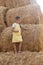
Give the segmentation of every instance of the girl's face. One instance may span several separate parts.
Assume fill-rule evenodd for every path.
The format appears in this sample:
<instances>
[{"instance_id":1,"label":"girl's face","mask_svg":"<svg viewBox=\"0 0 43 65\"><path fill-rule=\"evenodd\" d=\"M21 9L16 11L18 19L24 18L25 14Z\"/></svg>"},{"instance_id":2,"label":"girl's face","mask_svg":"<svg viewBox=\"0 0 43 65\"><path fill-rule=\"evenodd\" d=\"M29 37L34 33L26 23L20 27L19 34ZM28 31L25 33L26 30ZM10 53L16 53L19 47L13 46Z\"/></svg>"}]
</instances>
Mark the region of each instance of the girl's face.
<instances>
[{"instance_id":1,"label":"girl's face","mask_svg":"<svg viewBox=\"0 0 43 65\"><path fill-rule=\"evenodd\" d=\"M21 19L19 19L15 21L18 23L21 23Z\"/></svg>"}]
</instances>

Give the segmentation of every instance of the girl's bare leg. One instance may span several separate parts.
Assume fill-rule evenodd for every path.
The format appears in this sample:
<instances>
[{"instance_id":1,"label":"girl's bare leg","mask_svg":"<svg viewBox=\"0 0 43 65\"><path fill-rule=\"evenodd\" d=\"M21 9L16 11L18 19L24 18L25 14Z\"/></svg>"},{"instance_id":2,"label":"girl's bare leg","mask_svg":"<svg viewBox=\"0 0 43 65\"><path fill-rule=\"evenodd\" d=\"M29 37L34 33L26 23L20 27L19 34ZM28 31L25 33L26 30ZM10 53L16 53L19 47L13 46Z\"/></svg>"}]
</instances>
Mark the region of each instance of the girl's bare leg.
<instances>
[{"instance_id":1,"label":"girl's bare leg","mask_svg":"<svg viewBox=\"0 0 43 65\"><path fill-rule=\"evenodd\" d=\"M16 54L17 53L16 44L17 43L13 43L13 47Z\"/></svg>"},{"instance_id":2,"label":"girl's bare leg","mask_svg":"<svg viewBox=\"0 0 43 65\"><path fill-rule=\"evenodd\" d=\"M22 44L22 42L20 42L19 47L19 52L21 52Z\"/></svg>"}]
</instances>

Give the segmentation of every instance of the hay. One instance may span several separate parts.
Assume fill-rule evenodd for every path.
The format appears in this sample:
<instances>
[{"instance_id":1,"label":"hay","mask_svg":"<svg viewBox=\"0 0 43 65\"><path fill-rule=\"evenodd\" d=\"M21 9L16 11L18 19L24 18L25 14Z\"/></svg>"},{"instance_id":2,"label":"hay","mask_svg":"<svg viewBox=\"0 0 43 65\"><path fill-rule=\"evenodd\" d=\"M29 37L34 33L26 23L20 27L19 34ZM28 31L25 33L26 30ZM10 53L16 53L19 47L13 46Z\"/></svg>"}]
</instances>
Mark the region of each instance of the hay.
<instances>
[{"instance_id":1,"label":"hay","mask_svg":"<svg viewBox=\"0 0 43 65\"><path fill-rule=\"evenodd\" d=\"M38 24L41 20L41 14L40 7L37 5L29 5L27 6L16 8L15 8L8 10L7 15L6 13L6 18L8 25L8 26L12 25L13 22L14 24L15 18L16 16L20 16L21 18L22 23L21 21L21 23L26 24L30 23L28 24ZM34 12L33 13L33 11L34 11Z\"/></svg>"},{"instance_id":2,"label":"hay","mask_svg":"<svg viewBox=\"0 0 43 65\"><path fill-rule=\"evenodd\" d=\"M39 41L41 48L42 52L43 50L43 23L40 27L40 30Z\"/></svg>"},{"instance_id":3,"label":"hay","mask_svg":"<svg viewBox=\"0 0 43 65\"><path fill-rule=\"evenodd\" d=\"M0 6L4 6L10 8L12 8L24 6L30 4L35 4L33 3L37 4L35 0L24 0L26 1L22 0L0 0Z\"/></svg>"},{"instance_id":4,"label":"hay","mask_svg":"<svg viewBox=\"0 0 43 65\"><path fill-rule=\"evenodd\" d=\"M5 26L4 22L5 20L5 16L7 9L6 7L0 6L0 25L1 25Z\"/></svg>"},{"instance_id":5,"label":"hay","mask_svg":"<svg viewBox=\"0 0 43 65\"><path fill-rule=\"evenodd\" d=\"M26 51L27 52L23 52L21 53L15 54L12 52L3 53L2 51L0 54L0 65L43 65L43 52L38 53L34 52L30 52Z\"/></svg>"},{"instance_id":6,"label":"hay","mask_svg":"<svg viewBox=\"0 0 43 65\"><path fill-rule=\"evenodd\" d=\"M3 31L4 27L3 25L0 25L0 33Z\"/></svg>"},{"instance_id":7,"label":"hay","mask_svg":"<svg viewBox=\"0 0 43 65\"><path fill-rule=\"evenodd\" d=\"M30 4L34 4L35 2L35 4L37 3L33 0L24 0L26 1L22 0L6 0L5 2L5 6L9 8L14 8L24 6Z\"/></svg>"},{"instance_id":8,"label":"hay","mask_svg":"<svg viewBox=\"0 0 43 65\"><path fill-rule=\"evenodd\" d=\"M4 6L5 4L5 0L0 0L0 6Z\"/></svg>"},{"instance_id":9,"label":"hay","mask_svg":"<svg viewBox=\"0 0 43 65\"><path fill-rule=\"evenodd\" d=\"M22 26L28 28L28 30L26 30L26 31L22 29L23 42L22 50L37 51L40 51L40 45L38 41L39 37L39 32L40 28L39 25L33 25L29 24L31 25L24 25ZM8 51L13 50L12 43L12 39L11 41L12 37L12 29L13 28L9 27L4 30L3 31L1 34L1 38L0 43L2 47L2 49L1 47L2 51Z\"/></svg>"},{"instance_id":10,"label":"hay","mask_svg":"<svg viewBox=\"0 0 43 65\"><path fill-rule=\"evenodd\" d=\"M1 32L1 37L0 44L2 48L1 50L5 51L7 49L8 50L12 50L11 46L12 48L11 41L11 34L12 36L11 30L13 29L9 28L5 28L7 29L3 30L2 34ZM6 34L6 32L7 32L7 33ZM6 44L6 42L7 42L7 43ZM1 45L1 43L2 43L2 44Z\"/></svg>"},{"instance_id":11,"label":"hay","mask_svg":"<svg viewBox=\"0 0 43 65\"><path fill-rule=\"evenodd\" d=\"M7 0L6 1L6 7L11 8L18 7L22 6L27 5L30 3L30 0L24 0L26 1L22 0L17 0L19 1L15 0L9 0L11 1Z\"/></svg>"},{"instance_id":12,"label":"hay","mask_svg":"<svg viewBox=\"0 0 43 65\"><path fill-rule=\"evenodd\" d=\"M42 15L42 19L41 24L43 24L43 13Z\"/></svg>"}]
</instances>

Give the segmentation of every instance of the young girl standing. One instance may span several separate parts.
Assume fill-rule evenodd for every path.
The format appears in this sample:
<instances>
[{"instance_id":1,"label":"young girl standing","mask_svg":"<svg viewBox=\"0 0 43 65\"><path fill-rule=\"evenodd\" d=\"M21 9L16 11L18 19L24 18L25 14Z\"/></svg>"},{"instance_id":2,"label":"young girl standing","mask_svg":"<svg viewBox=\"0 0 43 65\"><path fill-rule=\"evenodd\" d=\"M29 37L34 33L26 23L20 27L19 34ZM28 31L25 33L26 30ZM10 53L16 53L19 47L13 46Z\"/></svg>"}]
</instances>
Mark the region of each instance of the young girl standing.
<instances>
[{"instance_id":1,"label":"young girl standing","mask_svg":"<svg viewBox=\"0 0 43 65\"><path fill-rule=\"evenodd\" d=\"M12 30L13 35L12 38L13 47L16 54L17 50L16 44L18 44L19 48L19 51L17 52L21 52L22 43L23 41L21 33L21 29L20 24L21 20L19 16L16 16L15 18L15 22L12 26L13 32Z\"/></svg>"}]
</instances>

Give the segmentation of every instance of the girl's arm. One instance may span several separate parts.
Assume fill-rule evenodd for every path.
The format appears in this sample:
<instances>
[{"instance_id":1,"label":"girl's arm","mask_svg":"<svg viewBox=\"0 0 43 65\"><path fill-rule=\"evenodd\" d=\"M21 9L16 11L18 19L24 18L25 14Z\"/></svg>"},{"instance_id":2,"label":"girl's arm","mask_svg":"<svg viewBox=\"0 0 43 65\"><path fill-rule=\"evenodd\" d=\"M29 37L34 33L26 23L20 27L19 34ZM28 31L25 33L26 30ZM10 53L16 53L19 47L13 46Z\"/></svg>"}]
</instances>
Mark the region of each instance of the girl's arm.
<instances>
[{"instance_id":1,"label":"girl's arm","mask_svg":"<svg viewBox=\"0 0 43 65\"><path fill-rule=\"evenodd\" d=\"M13 30L13 32L20 32L17 30Z\"/></svg>"},{"instance_id":2,"label":"girl's arm","mask_svg":"<svg viewBox=\"0 0 43 65\"><path fill-rule=\"evenodd\" d=\"M21 27L23 30L27 30L29 29L23 26L22 24Z\"/></svg>"}]
</instances>

